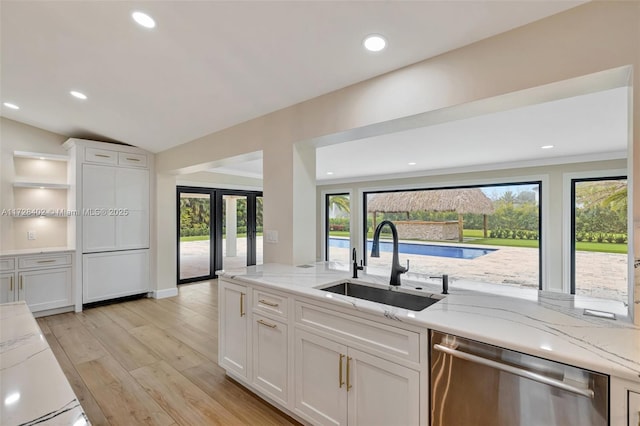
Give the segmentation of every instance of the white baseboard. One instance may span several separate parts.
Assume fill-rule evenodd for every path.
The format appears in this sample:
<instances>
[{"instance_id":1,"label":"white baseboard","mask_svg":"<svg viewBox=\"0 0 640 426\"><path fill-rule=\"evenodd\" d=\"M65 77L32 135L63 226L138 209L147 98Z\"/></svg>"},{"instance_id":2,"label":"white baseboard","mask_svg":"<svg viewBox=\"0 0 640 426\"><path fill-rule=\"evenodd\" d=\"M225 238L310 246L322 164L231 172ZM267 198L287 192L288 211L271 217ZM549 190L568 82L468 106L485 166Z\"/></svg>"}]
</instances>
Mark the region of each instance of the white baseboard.
<instances>
[{"instance_id":1,"label":"white baseboard","mask_svg":"<svg viewBox=\"0 0 640 426\"><path fill-rule=\"evenodd\" d=\"M173 297L178 295L178 291L177 286L173 288L152 291L150 294L152 298L161 299L166 298Z\"/></svg>"}]
</instances>

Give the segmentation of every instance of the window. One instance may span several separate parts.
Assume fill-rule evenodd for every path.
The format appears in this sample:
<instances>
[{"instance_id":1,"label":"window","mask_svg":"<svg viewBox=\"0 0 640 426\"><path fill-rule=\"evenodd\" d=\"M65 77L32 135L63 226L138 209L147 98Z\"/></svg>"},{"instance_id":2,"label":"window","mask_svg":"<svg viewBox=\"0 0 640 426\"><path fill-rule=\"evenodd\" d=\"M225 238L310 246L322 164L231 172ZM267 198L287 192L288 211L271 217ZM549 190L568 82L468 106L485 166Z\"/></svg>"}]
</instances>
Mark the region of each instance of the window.
<instances>
[{"instance_id":1,"label":"window","mask_svg":"<svg viewBox=\"0 0 640 426\"><path fill-rule=\"evenodd\" d=\"M350 221L350 195L346 193L338 194L327 194L325 200L325 233L326 237L325 246L325 260L346 263L350 262Z\"/></svg>"},{"instance_id":2,"label":"window","mask_svg":"<svg viewBox=\"0 0 640 426\"><path fill-rule=\"evenodd\" d=\"M380 258L370 258L370 252L374 230L384 220L392 220L398 231L400 243L399 247L401 264L410 259L410 271L430 275L448 274L458 281L465 280L479 285L483 283L524 287L534 289L541 288L540 233L541 213L540 204L541 182L528 182L479 186L364 193L364 232L366 236L366 250L365 261L368 267L379 266L386 271L391 263L392 249L390 228L382 228L380 252Z\"/></svg>"},{"instance_id":3,"label":"window","mask_svg":"<svg viewBox=\"0 0 640 426\"><path fill-rule=\"evenodd\" d=\"M606 177L571 179L572 216L571 221L571 293L619 301L626 303L628 299L627 214L627 176Z\"/></svg>"}]
</instances>

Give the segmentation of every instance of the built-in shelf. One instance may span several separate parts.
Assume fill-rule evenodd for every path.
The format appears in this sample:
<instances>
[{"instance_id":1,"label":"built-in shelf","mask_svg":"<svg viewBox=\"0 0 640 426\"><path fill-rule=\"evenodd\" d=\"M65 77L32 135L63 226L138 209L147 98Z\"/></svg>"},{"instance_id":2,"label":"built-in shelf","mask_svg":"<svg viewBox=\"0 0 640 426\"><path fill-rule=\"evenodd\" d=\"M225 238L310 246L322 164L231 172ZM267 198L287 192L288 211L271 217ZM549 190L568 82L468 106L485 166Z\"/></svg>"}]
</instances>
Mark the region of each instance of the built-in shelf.
<instances>
[{"instance_id":1,"label":"built-in shelf","mask_svg":"<svg viewBox=\"0 0 640 426\"><path fill-rule=\"evenodd\" d=\"M13 185L16 188L30 188L51 189L69 189L71 185L67 184L48 183L36 182L27 182L21 181L23 182L14 182Z\"/></svg>"},{"instance_id":2,"label":"built-in shelf","mask_svg":"<svg viewBox=\"0 0 640 426\"><path fill-rule=\"evenodd\" d=\"M22 151L14 151L14 157L21 158L38 159L42 160L63 161L68 161L69 157L65 155L52 154L32 152Z\"/></svg>"}]
</instances>

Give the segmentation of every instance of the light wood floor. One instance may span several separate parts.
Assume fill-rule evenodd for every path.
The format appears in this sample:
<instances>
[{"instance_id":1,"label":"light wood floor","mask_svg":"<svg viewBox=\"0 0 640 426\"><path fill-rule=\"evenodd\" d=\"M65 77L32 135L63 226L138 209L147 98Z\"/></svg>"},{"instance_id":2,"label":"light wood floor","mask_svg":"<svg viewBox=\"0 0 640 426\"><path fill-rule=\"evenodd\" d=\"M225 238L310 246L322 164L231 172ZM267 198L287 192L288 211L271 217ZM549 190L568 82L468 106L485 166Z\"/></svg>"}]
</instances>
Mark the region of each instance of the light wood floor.
<instances>
[{"instance_id":1,"label":"light wood floor","mask_svg":"<svg viewBox=\"0 0 640 426\"><path fill-rule=\"evenodd\" d=\"M143 299L89 309L79 314L71 313L39 318L38 323L91 422L95 425L295 425L299 424L227 377L217 363L217 280L179 286L179 296L160 300Z\"/></svg>"}]
</instances>

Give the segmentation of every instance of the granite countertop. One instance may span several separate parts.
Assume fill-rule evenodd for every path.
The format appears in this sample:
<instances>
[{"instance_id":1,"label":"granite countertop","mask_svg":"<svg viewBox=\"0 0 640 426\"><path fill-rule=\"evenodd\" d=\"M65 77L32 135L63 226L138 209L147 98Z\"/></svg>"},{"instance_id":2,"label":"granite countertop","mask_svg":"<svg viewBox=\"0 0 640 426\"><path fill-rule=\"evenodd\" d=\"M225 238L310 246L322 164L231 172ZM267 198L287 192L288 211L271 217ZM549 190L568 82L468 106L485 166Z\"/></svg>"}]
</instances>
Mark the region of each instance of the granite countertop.
<instances>
[{"instance_id":1,"label":"granite countertop","mask_svg":"<svg viewBox=\"0 0 640 426\"><path fill-rule=\"evenodd\" d=\"M0 394L2 407L0 411L0 424L4 426L17 425L52 424L80 426L90 424L79 402L26 303L22 302L0 304Z\"/></svg>"},{"instance_id":2,"label":"granite countertop","mask_svg":"<svg viewBox=\"0 0 640 426\"><path fill-rule=\"evenodd\" d=\"M52 247L36 248L22 249L0 250L0 256L11 256L22 255L41 254L48 253L63 252L74 251L75 249L71 247Z\"/></svg>"},{"instance_id":3,"label":"granite countertop","mask_svg":"<svg viewBox=\"0 0 640 426\"><path fill-rule=\"evenodd\" d=\"M268 264L218 272L220 276L251 284L259 284L339 306L347 306L361 312L380 316L392 320L437 330L557 361L640 383L640 328L625 319L615 320L584 316L583 308L609 310L610 303L590 298L548 292L515 290L507 287L499 293L484 293L461 288L473 284L462 282L450 283L449 294L442 300L419 312L321 291L315 288L350 279L351 275L347 266L321 262L308 267L298 267L276 264ZM402 288L440 296L441 284L417 273L402 277ZM360 274L359 280L388 288L388 275L373 274L373 270ZM423 290L412 290L418 286Z\"/></svg>"}]
</instances>

